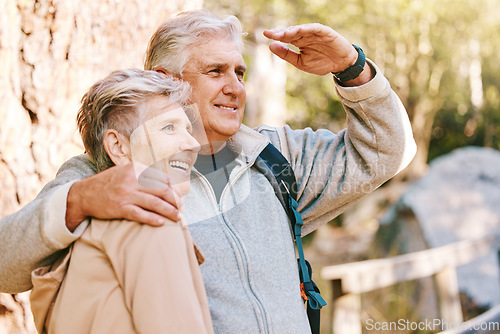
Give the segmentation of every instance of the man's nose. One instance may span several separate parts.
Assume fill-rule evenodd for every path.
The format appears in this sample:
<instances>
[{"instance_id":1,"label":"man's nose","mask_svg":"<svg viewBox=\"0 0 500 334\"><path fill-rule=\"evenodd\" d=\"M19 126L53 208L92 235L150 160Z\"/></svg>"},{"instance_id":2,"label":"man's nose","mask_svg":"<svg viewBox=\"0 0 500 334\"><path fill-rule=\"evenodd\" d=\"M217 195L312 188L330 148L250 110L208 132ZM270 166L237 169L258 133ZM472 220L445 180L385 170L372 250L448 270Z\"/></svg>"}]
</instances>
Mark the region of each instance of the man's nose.
<instances>
[{"instance_id":1,"label":"man's nose","mask_svg":"<svg viewBox=\"0 0 500 334\"><path fill-rule=\"evenodd\" d=\"M245 89L243 81L241 81L239 77L234 73L230 74L228 74L225 79L225 83L223 89L223 93L225 94L238 96L245 92Z\"/></svg>"}]
</instances>

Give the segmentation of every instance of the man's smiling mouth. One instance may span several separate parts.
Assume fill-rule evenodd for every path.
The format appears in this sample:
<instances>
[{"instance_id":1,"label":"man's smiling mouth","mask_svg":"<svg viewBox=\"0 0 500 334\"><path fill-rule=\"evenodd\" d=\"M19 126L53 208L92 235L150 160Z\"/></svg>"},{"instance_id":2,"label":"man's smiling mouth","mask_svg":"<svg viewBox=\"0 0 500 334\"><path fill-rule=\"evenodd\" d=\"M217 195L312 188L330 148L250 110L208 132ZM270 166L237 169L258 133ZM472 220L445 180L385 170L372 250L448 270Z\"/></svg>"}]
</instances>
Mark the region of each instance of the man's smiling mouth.
<instances>
[{"instance_id":1,"label":"man's smiling mouth","mask_svg":"<svg viewBox=\"0 0 500 334\"><path fill-rule=\"evenodd\" d=\"M237 108L236 107L232 107L226 106L215 104L216 107L224 110L232 111L236 111Z\"/></svg>"}]
</instances>

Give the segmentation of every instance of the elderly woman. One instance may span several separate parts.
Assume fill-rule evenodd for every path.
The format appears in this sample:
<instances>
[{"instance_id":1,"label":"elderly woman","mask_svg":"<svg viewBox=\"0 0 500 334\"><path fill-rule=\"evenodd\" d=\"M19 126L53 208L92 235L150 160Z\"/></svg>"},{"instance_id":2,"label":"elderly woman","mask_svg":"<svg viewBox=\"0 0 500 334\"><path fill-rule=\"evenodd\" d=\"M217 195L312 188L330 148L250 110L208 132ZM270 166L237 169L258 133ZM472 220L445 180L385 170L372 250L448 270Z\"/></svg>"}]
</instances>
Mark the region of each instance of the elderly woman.
<instances>
[{"instance_id":1,"label":"elderly woman","mask_svg":"<svg viewBox=\"0 0 500 334\"><path fill-rule=\"evenodd\" d=\"M199 268L203 257L194 244L185 224L168 221L160 228L122 220L107 221L92 219L80 239L51 267L39 268L33 272L32 308L38 331L43 333L213 333L206 296ZM149 174L142 182L144 186L153 187L169 178L173 188L181 197L189 191L190 172L199 150L198 143L192 136L192 125L186 113L189 88L187 84L152 71L127 70L115 72L93 85L83 98L78 115L78 126L85 148L97 171L116 165L133 163L138 177Z\"/></svg>"}]
</instances>

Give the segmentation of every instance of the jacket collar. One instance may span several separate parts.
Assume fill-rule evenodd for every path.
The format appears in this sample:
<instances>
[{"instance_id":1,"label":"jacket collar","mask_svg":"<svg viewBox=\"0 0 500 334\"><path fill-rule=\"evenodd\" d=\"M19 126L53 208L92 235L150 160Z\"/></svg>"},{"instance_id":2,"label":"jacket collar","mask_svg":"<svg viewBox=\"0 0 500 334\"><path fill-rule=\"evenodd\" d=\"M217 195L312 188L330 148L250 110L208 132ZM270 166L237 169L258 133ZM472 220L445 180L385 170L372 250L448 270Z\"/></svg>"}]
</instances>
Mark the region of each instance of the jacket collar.
<instances>
[{"instance_id":1,"label":"jacket collar","mask_svg":"<svg viewBox=\"0 0 500 334\"><path fill-rule=\"evenodd\" d=\"M229 139L227 143L228 147L235 152L237 152L242 160L247 163L253 163L258 156L261 152L267 145L270 141L268 139L258 132L242 124L238 132Z\"/></svg>"}]
</instances>

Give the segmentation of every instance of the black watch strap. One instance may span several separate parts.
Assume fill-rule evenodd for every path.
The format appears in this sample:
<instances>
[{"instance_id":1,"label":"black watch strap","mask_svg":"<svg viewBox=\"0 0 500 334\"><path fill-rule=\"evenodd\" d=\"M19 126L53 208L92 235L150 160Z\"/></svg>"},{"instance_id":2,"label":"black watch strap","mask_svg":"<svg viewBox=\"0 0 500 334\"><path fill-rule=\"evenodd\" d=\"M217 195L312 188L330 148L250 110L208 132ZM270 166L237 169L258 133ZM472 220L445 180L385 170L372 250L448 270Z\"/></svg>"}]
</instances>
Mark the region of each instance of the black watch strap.
<instances>
[{"instance_id":1,"label":"black watch strap","mask_svg":"<svg viewBox=\"0 0 500 334\"><path fill-rule=\"evenodd\" d=\"M334 73L332 72L334 76L337 80L341 82L345 82L357 78L363 70L366 62L366 58L364 53L362 49L358 46L353 44L353 46L356 50L358 53L358 57L354 65L351 66L344 70L345 71Z\"/></svg>"}]
</instances>

